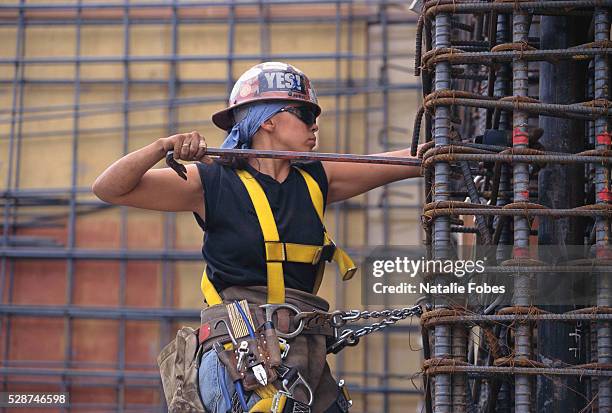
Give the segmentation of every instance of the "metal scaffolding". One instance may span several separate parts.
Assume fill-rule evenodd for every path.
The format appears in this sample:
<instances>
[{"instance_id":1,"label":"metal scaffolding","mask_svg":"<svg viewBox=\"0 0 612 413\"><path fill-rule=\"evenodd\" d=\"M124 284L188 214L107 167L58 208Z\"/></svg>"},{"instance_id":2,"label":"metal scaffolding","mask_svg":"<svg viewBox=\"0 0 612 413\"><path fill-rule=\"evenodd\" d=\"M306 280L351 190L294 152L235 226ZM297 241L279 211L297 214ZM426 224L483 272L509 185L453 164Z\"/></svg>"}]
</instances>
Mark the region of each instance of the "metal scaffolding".
<instances>
[{"instance_id":1,"label":"metal scaffolding","mask_svg":"<svg viewBox=\"0 0 612 413\"><path fill-rule=\"evenodd\" d=\"M397 123L391 108L391 94L414 94L421 86L415 82L399 80L394 74L410 72L403 62L414 57L403 40L392 45L394 29L417 24L402 4L388 1L309 0L195 1L96 3L75 2L31 4L21 0L0 5L0 29L14 31L15 55L0 56L0 68L13 70L12 76L0 76L0 87L9 92L11 105L0 110L0 125L9 132L0 136L0 143L6 144L6 175L0 198L3 206L0 278L2 349L2 391L21 385L56 385L56 391L87 391L94 387L114 389L116 402L72 402L71 409L94 409L98 411L166 411L156 365L132 363L126 355L126 329L133 320L149 321L158 325L160 346L170 341L180 323L198 323L199 310L177 309L175 299L176 262L201 261L199 250L186 250L177 245L177 216L171 212L163 214L163 247L159 249L128 249L128 208L120 207L119 248L91 249L79 246L76 229L79 218L113 208L91 197L89 187L80 183L79 147L91 136L121 136L121 154L129 153L132 134L165 130L167 134L209 126L209 121L178 116L181 109L206 105L223 105L227 97L219 88L229 91L235 80L235 64L242 62L258 62L267 60L332 62L336 69L334 78L313 78L320 97L333 98L334 107L325 114L333 119L334 149L337 153L370 152L377 147L385 151L406 143L393 138L411 133L409 129ZM380 243L370 234L368 214L378 210L382 215L383 244L390 244L391 212L416 213L423 203L406 196L404 183L385 188L380 196L333 205L333 215L338 238L358 253L363 246ZM51 139L70 136L70 184L62 188L24 188L21 179L33 165L24 164L23 149L30 139ZM61 305L16 304L13 296L16 280L21 274L17 264L26 261L65 262L65 302ZM40 319L57 319L63 322L64 357L61 361L12 360L14 322L33 317ZM118 262L118 306L82 306L74 303L79 262ZM74 331L77 320L116 319L119 330L115 363L75 361ZM270 32L276 25L291 24L333 25L335 29L335 52L302 51L294 53L274 53ZM383 351L383 374L370 373L371 357L363 357L362 373L345 368L344 354L337 359L338 374L355 375L361 384L350 389L361 396L363 411L371 411L368 394L382 394L383 410L389 412L392 395L421 394L420 390L389 385L389 351ZM162 297L158 307L128 307L125 290L130 278L129 265L135 262L160 264ZM186 54L181 49L180 27L197 25L226 25L227 54ZM50 30L67 26L75 30L75 49L72 55L29 56L28 30L36 27ZM82 43L84 28L109 26L122 28L122 54L109 56L86 55ZM130 45L134 28L149 26L168 29L168 55L141 55ZM225 78L180 78L178 65L191 62L225 64ZM71 104L49 104L25 99L27 94L47 87L70 86L74 88ZM236 53L236 31L243 25L258 25L260 51ZM121 100L90 103L82 101L83 89L103 86L120 91ZM167 64L167 77L137 78L130 70L136 65ZM27 71L35 67L71 66L74 76L46 78ZM121 65L120 78L84 75L86 68L108 64ZM364 215L362 240L349 239L349 214L356 211ZM163 87L166 98L141 100L134 97L134 87ZM134 388L157 390L154 404L132 401L125 393ZM119 113L122 123L101 127L91 126L90 118ZM157 119L134 121L132 115L158 108L166 112L167 122ZM360 148L350 141L355 129L379 130ZM192 86L211 87L220 92L185 98L180 92ZM362 29L367 43L365 53L356 51L351 34L354 29ZM33 125L56 120L68 120L72 127L37 129ZM36 231L47 228L63 231L65 239L58 239ZM344 290L336 286L336 303L340 308L348 301ZM404 334L414 331L414 327L393 327L392 334ZM408 192L420 192L420 184L411 183ZM384 348L390 347L388 330L384 331ZM363 76L354 67L366 67ZM379 385L368 384L372 377ZM449 336L449 327L441 327Z\"/></svg>"},{"instance_id":2,"label":"metal scaffolding","mask_svg":"<svg viewBox=\"0 0 612 413\"><path fill-rule=\"evenodd\" d=\"M450 301L443 296L430 296L430 306L421 319L424 328L426 412L560 412L611 411L610 328L610 219L612 215L610 192L610 124L612 113L609 88L612 45L610 38L610 0L481 2L466 0L425 0L418 23L416 73L422 76L424 103L415 124L412 150L416 152L421 118L425 116L427 145L420 150L426 179L425 229L429 255L434 258L454 257L459 239L452 235L454 222L475 221L477 246L495 250L487 270L511 274L512 297L504 301L502 295ZM562 268L575 275L587 268L590 272L589 304L576 301L579 290L558 291L554 305L540 298L563 280L559 272L541 278L542 272ZM427 274L438 283L449 284L453 279L441 274ZM546 245L558 246L558 256L547 256ZM571 256L565 244L579 248L583 255Z\"/></svg>"}]
</instances>

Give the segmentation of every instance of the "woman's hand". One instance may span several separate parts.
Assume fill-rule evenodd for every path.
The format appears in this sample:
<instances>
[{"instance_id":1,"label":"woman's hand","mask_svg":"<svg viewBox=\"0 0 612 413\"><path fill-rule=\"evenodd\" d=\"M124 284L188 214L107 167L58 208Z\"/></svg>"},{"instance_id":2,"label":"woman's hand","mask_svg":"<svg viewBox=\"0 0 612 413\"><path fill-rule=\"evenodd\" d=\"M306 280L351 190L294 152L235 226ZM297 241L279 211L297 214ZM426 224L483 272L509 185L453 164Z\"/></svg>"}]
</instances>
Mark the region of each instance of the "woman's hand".
<instances>
[{"instance_id":1,"label":"woman's hand","mask_svg":"<svg viewBox=\"0 0 612 413\"><path fill-rule=\"evenodd\" d=\"M205 163L211 163L212 159L208 156L205 155L207 146L204 138L196 130L189 133L181 133L160 139L165 152L173 151L173 156L175 160L196 161L201 161Z\"/></svg>"}]
</instances>

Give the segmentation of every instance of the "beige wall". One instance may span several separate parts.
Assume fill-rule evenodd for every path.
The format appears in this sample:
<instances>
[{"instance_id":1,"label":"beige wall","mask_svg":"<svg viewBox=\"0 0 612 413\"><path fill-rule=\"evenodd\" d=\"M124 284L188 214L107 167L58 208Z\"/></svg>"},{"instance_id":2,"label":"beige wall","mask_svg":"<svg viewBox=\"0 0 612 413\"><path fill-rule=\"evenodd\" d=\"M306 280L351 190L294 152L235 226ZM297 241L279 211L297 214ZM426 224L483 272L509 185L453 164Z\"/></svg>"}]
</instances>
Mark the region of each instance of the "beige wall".
<instances>
[{"instance_id":1,"label":"beige wall","mask_svg":"<svg viewBox=\"0 0 612 413\"><path fill-rule=\"evenodd\" d=\"M69 111L47 119L27 121L21 124L19 187L23 189L46 189L71 187L73 157L71 148L74 125L73 114ZM89 187L99 173L122 154L122 132L106 133L104 129L122 127L124 114L117 112L82 117L78 123L77 182L78 187ZM388 350L391 362L388 373L404 376L389 381L390 386L402 388L413 388L408 376L420 370L420 335L390 334L390 347L385 350L382 345L382 334L366 338L367 344L346 350L343 354L345 370L358 373L367 365L371 373L383 373L383 352ZM337 107L335 97L321 97L324 112L320 119L320 152L332 152L349 147L351 153L366 153L366 138L370 154L383 149L376 141L383 120L379 113L371 113L369 130L365 130L363 114L353 114L348 121L343 115L340 120L340 149L335 146L335 115L328 113ZM270 24L270 53L336 53L334 24ZM31 26L26 31L26 58L75 56L76 39L74 26ZM119 210L114 209L77 217L77 248L120 248L118 234ZM227 53L227 24L182 25L179 30L179 55L222 55ZM163 245L163 213L130 209L128 213L128 249L160 249ZM338 244L357 249L382 243L382 210L348 212L347 240L337 235ZM130 112L129 151L144 146L157 137L186 130L167 131L168 110L162 107ZM83 26L81 34L81 55L86 56L122 56L124 43L122 26ZM419 103L419 93L413 89L389 93L390 122L392 126L406 128L408 133L391 133L396 148L409 146L414 114ZM139 56L171 54L170 27L157 25L131 27L130 54ZM203 302L198 287L202 264L186 262L176 264L176 307L198 309ZM211 114L221 108L221 103L177 106L177 119L204 134L211 146L218 146L225 136L209 122ZM24 88L23 103L25 108L75 104L74 85L29 85ZM422 239L417 209L394 209L391 213L391 244L416 244ZM339 284L333 266L329 266L320 294L334 303L339 297L345 308L361 308L360 277L348 284ZM376 28L368 30L364 23L356 23L351 32L344 24L341 38L342 52L346 52L348 36L352 36L353 54L365 55L368 35L372 53L381 53L381 34ZM226 79L226 61L209 63L195 62L177 64L177 76L181 79ZM79 104L112 103L116 108L122 105L122 89L120 85L81 85ZM176 248L195 250L200 248L202 234L189 213L178 213ZM239 24L236 31L235 54L257 54L261 49L258 24ZM56 65L27 65L25 78L48 79L70 79L76 77L74 64ZM314 79L333 79L337 74L334 60L287 61L298 66ZM133 63L129 69L130 79L167 79L171 67L165 63ZM94 78L121 79L123 75L122 63L108 64L82 64L80 74L82 80ZM409 53L414 50L414 25L391 27L391 52ZM131 85L129 91L131 101L144 102L168 99L167 86ZM422 190L419 179L393 187L405 195L391 196L390 203L422 204ZM0 123L0 190L5 189L8 169L8 142L10 123ZM223 86L184 86L178 90L178 99L225 95L227 89ZM16 27L0 27L0 55L5 58L15 56ZM391 395L392 412L418 411L419 397ZM410 73L413 59L394 59L393 63L406 66L407 71L390 70L391 82L416 83L417 79ZM367 411L362 396L354 393L356 403L354 411L381 412L381 396L369 395ZM12 107L12 84L2 84L0 88L0 106L6 111ZM366 95L359 94L349 98L341 96L338 108L366 106ZM356 60L351 65L352 77L363 78L368 69L363 60ZM331 208L326 222L332 233L341 234L344 227L335 221ZM235 77L258 61L237 61L232 69ZM381 386L377 379L364 380L357 376L346 378L356 385ZM376 204L381 190L374 190L366 197L358 197L355 201ZM0 64L0 78L13 79L14 66ZM151 278L142 282L159 284L160 266L153 266ZM369 96L369 106L382 106L380 93ZM46 235L65 243L65 231ZM372 62L369 68L372 78L377 76L379 63ZM343 61L340 76L346 76L349 66ZM58 131L54 136L36 137L38 133ZM364 220L369 224L369 238L365 239ZM106 274L110 283L117 283L116 275ZM51 207L26 210L47 213ZM159 124L156 128L141 130L137 127ZM159 306L159 291L153 300L152 306ZM49 115L44 113L26 113L25 117ZM92 194L83 194L78 199L94 199ZM11 114L3 111L3 119Z\"/></svg>"}]
</instances>

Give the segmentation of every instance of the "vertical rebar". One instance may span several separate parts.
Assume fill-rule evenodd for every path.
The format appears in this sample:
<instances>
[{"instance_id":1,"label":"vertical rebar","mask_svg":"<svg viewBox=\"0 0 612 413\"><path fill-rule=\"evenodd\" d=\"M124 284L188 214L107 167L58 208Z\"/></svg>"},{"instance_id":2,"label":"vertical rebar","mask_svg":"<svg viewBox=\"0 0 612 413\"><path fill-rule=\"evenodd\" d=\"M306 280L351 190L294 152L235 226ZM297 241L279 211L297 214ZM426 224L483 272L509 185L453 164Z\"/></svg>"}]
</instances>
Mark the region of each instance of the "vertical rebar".
<instances>
[{"instance_id":1,"label":"vertical rebar","mask_svg":"<svg viewBox=\"0 0 612 413\"><path fill-rule=\"evenodd\" d=\"M598 322L593 321L589 323L589 335L588 358L590 363L597 363L597 330ZM590 392L586 395L592 399L592 409L593 413L598 413L598 399L597 394L599 390L599 377L590 377ZM587 86L587 99L594 100L594 60L591 60L588 65ZM595 146L595 121L587 122L587 138L586 143L590 146ZM591 177L594 166L593 164L584 164L584 177ZM590 238L595 236L596 225L594 223L591 233L586 235L584 243L588 245L591 242ZM588 194L592 183L591 179L585 180L584 192ZM597 286L597 279L594 279L592 285Z\"/></svg>"},{"instance_id":2,"label":"vertical rebar","mask_svg":"<svg viewBox=\"0 0 612 413\"><path fill-rule=\"evenodd\" d=\"M433 252L434 258L441 259L449 257L450 241L450 221L448 216L441 216L434 220ZM434 394L434 413L449 413L453 412L450 374L440 374L435 377ZM436 106L434 116L434 138L435 146L441 146L450 144L450 108L446 106ZM445 162L437 162L435 166L433 192L434 190L434 201L447 201L449 197L449 186L450 164ZM451 329L449 325L436 325L434 332L434 358L452 358ZM435 49L450 47L451 21L449 14L437 14L435 20L433 41ZM450 65L447 61L438 63L435 67L434 90L439 91L451 88ZM435 297L435 308L443 308L448 306L447 301L440 297ZM438 281L442 283L448 282L445 278Z\"/></svg>"},{"instance_id":3,"label":"vertical rebar","mask_svg":"<svg viewBox=\"0 0 612 413\"><path fill-rule=\"evenodd\" d=\"M14 75L12 83L11 116L8 144L6 183L5 190L10 192L13 187L13 159L17 156L14 150L14 144L20 145L22 122L16 123L16 119L22 117L24 106L24 84L25 64L20 64L19 59L25 57L26 31L26 23L23 7L20 7L17 22ZM6 294L8 304L12 303L15 271L14 261L3 257L0 272L0 302L4 303L4 298ZM9 238L15 227L11 223L16 223L17 217L16 201L10 196L6 196L3 218L3 233L1 245L5 247L9 247ZM9 314L4 314L0 326L0 331L4 331L3 344L3 360L8 361L10 356L12 319ZM15 168L14 190L18 189L19 177L19 169ZM4 392L8 389L5 375L2 379ZM25 0L20 0L20 6L25 5ZM6 285L7 274L8 272L8 285ZM15 212L10 216L14 206ZM19 159L15 159L16 166ZM7 288L5 293L5 284Z\"/></svg>"},{"instance_id":4,"label":"vertical rebar","mask_svg":"<svg viewBox=\"0 0 612 413\"><path fill-rule=\"evenodd\" d=\"M75 65L73 119L71 143L71 152L72 156L71 169L71 175L67 237L67 250L74 250L76 246L76 190L78 183L79 167L78 156L78 144L80 121L80 69L81 67L79 58L81 51L81 23L82 11L81 7L82 0L77 0L77 10L75 38L75 54L76 58ZM64 341L65 345L64 363L64 369L68 369L72 367L73 339L73 318L68 314L65 319ZM75 265L75 261L72 256L67 261L66 304L70 306L73 302L74 291ZM69 385L69 378L62 374L62 382L61 391L64 392L68 391ZM68 411L69 408L63 407L61 411Z\"/></svg>"},{"instance_id":5,"label":"vertical rebar","mask_svg":"<svg viewBox=\"0 0 612 413\"><path fill-rule=\"evenodd\" d=\"M518 258L527 257L529 244L529 220L523 216L514 216L514 246L513 257ZM515 379L515 413L531 413L531 380L529 376L516 374ZM529 166L525 163L514 163L513 168L514 202L529 202ZM513 80L513 96L518 97L528 97L528 61L517 58L512 62ZM531 338L530 323L518 323L515 328L515 359L531 359ZM525 148L529 147L528 136L528 113L516 109L513 113L513 148ZM517 306L527 306L531 305L530 294L530 276L526 274L520 274L515 277L513 304ZM531 16L524 13L518 12L513 15L513 43L527 43Z\"/></svg>"},{"instance_id":6,"label":"vertical rebar","mask_svg":"<svg viewBox=\"0 0 612 413\"><path fill-rule=\"evenodd\" d=\"M168 118L168 125L167 132L169 135L177 132L176 130L178 122L178 113L176 105L176 100L179 84L177 80L177 62L176 58L178 54L178 0L172 0L171 31L171 53L172 59L169 63L169 73L167 85L168 91L168 106L167 110ZM161 304L163 308L172 307L174 300L174 287L175 263L167 260L162 261L162 279ZM176 242L176 213L172 212L167 212L163 214L163 250L164 254L169 254L170 250L174 249ZM162 337L170 337L172 326L171 319L165 319L160 328Z\"/></svg>"},{"instance_id":7,"label":"vertical rebar","mask_svg":"<svg viewBox=\"0 0 612 413\"><path fill-rule=\"evenodd\" d=\"M498 263L510 258L510 250L507 246L512 244L512 224L511 220L498 217L494 217L493 224L496 229L501 224L500 236L496 250L496 259ZM510 413L512 402L512 387L507 379L499 381L491 380L488 384L491 388L491 392L497 391L497 395L492 396L496 399L496 408L498 413ZM501 64L496 75L494 86L494 96L501 98L510 95L510 91L511 69L510 64ZM496 200L496 205L501 206L505 205L509 203L507 195L511 190L511 180L510 165L502 163L498 166L500 175L498 190L500 195ZM509 25L510 21L509 15L505 14L497 14L496 40L496 44L503 44L510 41ZM509 113L506 111L501 111L499 117L499 124L493 127L497 126L499 130L511 130Z\"/></svg>"},{"instance_id":8,"label":"vertical rebar","mask_svg":"<svg viewBox=\"0 0 612 413\"><path fill-rule=\"evenodd\" d=\"M609 100L609 66L608 57L602 54L594 57L594 98ZM612 333L609 322L599 322L597 330L597 355L599 364L608 364L612 362ZM610 185L610 171L608 167L600 164L595 164L595 191L597 204L606 204L611 200ZM609 10L602 8L596 8L594 16L594 41L606 41L610 39L610 21ZM598 258L606 256L606 250L610 247L609 230L609 219L598 217L595 222L596 232L596 252ZM595 148L599 150L610 150L610 137L607 117L603 116L595 119L595 133L596 137ZM608 275L602 272L598 275L597 306L610 306L611 302L610 281ZM609 380L599 380L599 388L598 395L600 412L612 411L612 387Z\"/></svg>"},{"instance_id":9,"label":"vertical rebar","mask_svg":"<svg viewBox=\"0 0 612 413\"><path fill-rule=\"evenodd\" d=\"M390 123L389 78L389 40L388 8L385 1L379 7L379 15L381 31L382 51L382 58L380 72L380 79L382 90L382 97L383 117L380 136L383 152L390 151L389 135ZM383 221L383 244L387 247L390 243L391 231L390 218L390 203L389 198L390 194L388 185L384 185L382 193ZM383 331L382 343L383 349L383 371L388 372L390 367L389 350L390 342L388 329ZM383 398L383 411L389 411L389 393L384 391ZM381 381L381 385L386 389L388 385L388 376L384 375ZM387 303L390 296L385 293L384 298L385 307L388 307Z\"/></svg>"},{"instance_id":10,"label":"vertical rebar","mask_svg":"<svg viewBox=\"0 0 612 413\"><path fill-rule=\"evenodd\" d=\"M129 89L130 88L129 75L130 35L129 0L124 0L123 21L123 38L124 42L123 49L123 76L122 81L123 115L122 154L125 155L129 152L129 109L128 105L130 96ZM126 341L126 320L122 317L119 321L118 360L118 369L122 376L126 365L125 349ZM119 269L119 306L124 308L126 304L127 280L127 261L121 258ZM120 210L120 221L119 228L120 234L119 247L123 250L127 249L127 242L128 214L127 207L121 205ZM117 397L118 411L123 411L126 399L125 382L122 378L118 381ZM162 408L166 405L164 396L160 393L160 404ZM165 337L161 337L160 342L164 342Z\"/></svg>"},{"instance_id":11,"label":"vertical rebar","mask_svg":"<svg viewBox=\"0 0 612 413\"><path fill-rule=\"evenodd\" d=\"M335 6L334 25L335 48L334 69L335 73L334 80L334 106L338 112L334 119L334 151L339 153L341 147L340 124L340 90L342 68L340 59L336 56L341 53L342 47L341 38L342 34L341 5L337 2ZM335 227L334 233L338 234L341 223L341 219L343 208L338 202L333 205L333 212ZM336 298L342 298L344 290L340 284L340 277L334 277L336 280ZM363 398L364 406L367 406L367 399ZM342 369L344 367L344 358L341 362Z\"/></svg>"},{"instance_id":12,"label":"vertical rebar","mask_svg":"<svg viewBox=\"0 0 612 413\"><path fill-rule=\"evenodd\" d=\"M228 46L227 60L226 81L226 85L227 95L230 95L233 87L234 81L233 71L234 65L235 42L236 26L236 9L235 0L231 0L229 5L228 16L228 38L227 42Z\"/></svg>"},{"instance_id":13,"label":"vertical rebar","mask_svg":"<svg viewBox=\"0 0 612 413\"><path fill-rule=\"evenodd\" d=\"M269 24L268 11L269 9L264 0L260 0L259 5L259 12L260 38L261 60L263 62L269 60L270 48L270 35Z\"/></svg>"},{"instance_id":14,"label":"vertical rebar","mask_svg":"<svg viewBox=\"0 0 612 413\"><path fill-rule=\"evenodd\" d=\"M369 109L371 105L371 94L365 94L365 111L363 118L363 130L365 131L364 148L364 153L370 153L370 140L368 136L371 127ZM364 245L371 245L370 234L370 213L367 207L369 205L371 194L367 191L364 195L363 202L365 206L363 217L363 235ZM371 37L370 35L371 29L370 25L366 25L365 52L365 78L369 80L371 71ZM369 344L365 343L368 340L363 340L365 346L363 350L365 355L363 358L362 371L370 371L370 364L371 360L367 356L369 348ZM367 393L364 393L363 400L364 411L368 411L368 402ZM345 361L343 352L342 351L341 356L338 361L344 370ZM362 385L367 385L367 376L362 377Z\"/></svg>"}]
</instances>

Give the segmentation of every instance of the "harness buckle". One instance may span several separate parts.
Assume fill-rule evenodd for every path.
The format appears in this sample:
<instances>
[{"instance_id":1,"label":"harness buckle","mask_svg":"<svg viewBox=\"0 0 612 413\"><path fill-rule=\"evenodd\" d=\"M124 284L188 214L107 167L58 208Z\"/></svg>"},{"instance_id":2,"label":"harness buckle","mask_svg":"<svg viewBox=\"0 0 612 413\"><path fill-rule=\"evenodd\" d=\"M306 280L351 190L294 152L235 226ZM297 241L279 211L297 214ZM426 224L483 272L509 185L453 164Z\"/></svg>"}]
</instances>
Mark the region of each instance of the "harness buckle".
<instances>
[{"instance_id":1,"label":"harness buckle","mask_svg":"<svg viewBox=\"0 0 612 413\"><path fill-rule=\"evenodd\" d=\"M274 395L270 412L275 413L312 413L309 405L300 402L295 399L288 393L282 390L280 390ZM281 402L284 398L285 403L283 408L281 410Z\"/></svg>"},{"instance_id":2,"label":"harness buckle","mask_svg":"<svg viewBox=\"0 0 612 413\"><path fill-rule=\"evenodd\" d=\"M338 383L339 390L339 394L336 402L338 406L342 412L348 412L353 403L352 399L350 395L347 387L344 380L340 380Z\"/></svg>"},{"instance_id":3,"label":"harness buckle","mask_svg":"<svg viewBox=\"0 0 612 413\"><path fill-rule=\"evenodd\" d=\"M285 243L278 241L265 241L265 245L266 261L269 262L284 262L287 258L286 247Z\"/></svg>"},{"instance_id":4,"label":"harness buckle","mask_svg":"<svg viewBox=\"0 0 612 413\"><path fill-rule=\"evenodd\" d=\"M358 268L356 267L352 267L348 269L347 269L345 273L344 275L343 273L342 279L343 281L347 281L351 279L354 275L356 272Z\"/></svg>"},{"instance_id":5,"label":"harness buckle","mask_svg":"<svg viewBox=\"0 0 612 413\"><path fill-rule=\"evenodd\" d=\"M315 265L323 261L331 262L333 258L336 249L336 245L332 242L332 243L324 245L318 248L313 258L312 265Z\"/></svg>"},{"instance_id":6,"label":"harness buckle","mask_svg":"<svg viewBox=\"0 0 612 413\"><path fill-rule=\"evenodd\" d=\"M280 365L282 366L277 367L277 372L281 381L282 389L286 394L293 395L295 387L302 386L306 390L309 400L306 406L312 406L314 398L314 394L309 384L308 383L295 367L291 367L284 365Z\"/></svg>"}]
</instances>

